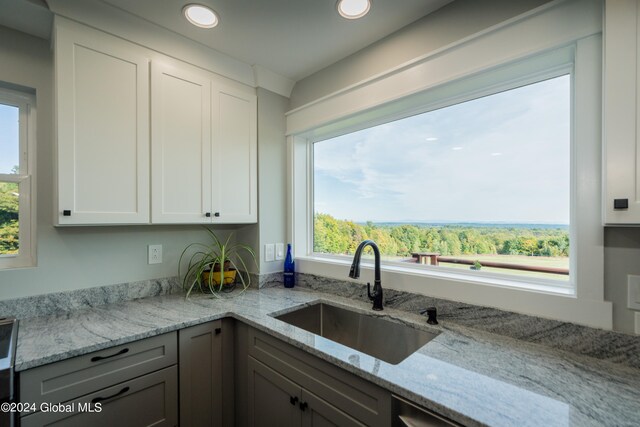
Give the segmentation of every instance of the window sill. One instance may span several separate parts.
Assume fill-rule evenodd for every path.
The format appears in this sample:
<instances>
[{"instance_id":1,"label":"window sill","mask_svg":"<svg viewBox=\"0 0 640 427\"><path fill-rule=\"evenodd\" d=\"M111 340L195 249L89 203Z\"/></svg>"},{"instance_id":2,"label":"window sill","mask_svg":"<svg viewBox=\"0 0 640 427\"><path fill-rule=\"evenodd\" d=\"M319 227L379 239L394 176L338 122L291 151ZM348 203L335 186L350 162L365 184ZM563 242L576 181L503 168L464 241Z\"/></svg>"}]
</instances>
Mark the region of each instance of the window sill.
<instances>
[{"instance_id":1,"label":"window sill","mask_svg":"<svg viewBox=\"0 0 640 427\"><path fill-rule=\"evenodd\" d=\"M400 266L392 264L384 264L381 271L383 288L393 289L427 295L434 297L489 307L584 325L608 330L612 329L612 303L602 300L579 298L573 287L549 284L531 283L494 277L490 275L482 275L459 274L450 270L438 271L427 266ZM351 261L337 258L321 256L303 256L296 258L296 268L298 272L323 276L349 281L348 274ZM365 261L362 265L361 283L373 278L373 264Z\"/></svg>"}]
</instances>

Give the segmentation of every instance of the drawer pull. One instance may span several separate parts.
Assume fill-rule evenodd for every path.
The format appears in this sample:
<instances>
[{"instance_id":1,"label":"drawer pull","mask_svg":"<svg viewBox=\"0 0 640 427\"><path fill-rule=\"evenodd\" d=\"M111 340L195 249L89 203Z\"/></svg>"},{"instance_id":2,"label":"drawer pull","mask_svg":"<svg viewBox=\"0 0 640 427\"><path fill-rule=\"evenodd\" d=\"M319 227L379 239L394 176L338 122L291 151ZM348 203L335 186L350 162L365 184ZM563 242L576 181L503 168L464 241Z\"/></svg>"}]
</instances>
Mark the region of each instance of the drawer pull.
<instances>
[{"instance_id":1,"label":"drawer pull","mask_svg":"<svg viewBox=\"0 0 640 427\"><path fill-rule=\"evenodd\" d=\"M290 401L291 405L296 405L296 404L298 401L298 397L296 396L290 396Z\"/></svg>"},{"instance_id":2,"label":"drawer pull","mask_svg":"<svg viewBox=\"0 0 640 427\"><path fill-rule=\"evenodd\" d=\"M131 388L127 386L122 389L118 392L110 396L102 397L97 397L93 399L92 399L91 403L95 404L96 403L114 398L123 394L127 393L130 389Z\"/></svg>"},{"instance_id":3,"label":"drawer pull","mask_svg":"<svg viewBox=\"0 0 640 427\"><path fill-rule=\"evenodd\" d=\"M127 353L130 350L127 348L125 348L116 353L108 356L96 356L91 358L91 362L95 362L114 357Z\"/></svg>"},{"instance_id":4,"label":"drawer pull","mask_svg":"<svg viewBox=\"0 0 640 427\"><path fill-rule=\"evenodd\" d=\"M308 403L306 402L300 402L299 405L299 409L304 412L308 407Z\"/></svg>"}]
</instances>

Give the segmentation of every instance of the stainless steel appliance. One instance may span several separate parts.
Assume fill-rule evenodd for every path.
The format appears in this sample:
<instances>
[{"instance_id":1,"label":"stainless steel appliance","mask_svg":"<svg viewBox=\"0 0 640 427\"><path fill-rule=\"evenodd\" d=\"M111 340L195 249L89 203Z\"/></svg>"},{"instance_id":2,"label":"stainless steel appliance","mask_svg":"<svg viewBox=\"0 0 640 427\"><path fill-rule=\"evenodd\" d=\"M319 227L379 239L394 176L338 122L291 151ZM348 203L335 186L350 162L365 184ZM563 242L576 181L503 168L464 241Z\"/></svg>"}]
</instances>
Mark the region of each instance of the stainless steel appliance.
<instances>
[{"instance_id":1,"label":"stainless steel appliance","mask_svg":"<svg viewBox=\"0 0 640 427\"><path fill-rule=\"evenodd\" d=\"M15 318L9 317L0 317L0 404L10 403L15 402L15 391L14 368L15 355L17 339L18 322ZM5 426L12 427L16 425L17 413L4 410L0 410L0 426Z\"/></svg>"}]
</instances>

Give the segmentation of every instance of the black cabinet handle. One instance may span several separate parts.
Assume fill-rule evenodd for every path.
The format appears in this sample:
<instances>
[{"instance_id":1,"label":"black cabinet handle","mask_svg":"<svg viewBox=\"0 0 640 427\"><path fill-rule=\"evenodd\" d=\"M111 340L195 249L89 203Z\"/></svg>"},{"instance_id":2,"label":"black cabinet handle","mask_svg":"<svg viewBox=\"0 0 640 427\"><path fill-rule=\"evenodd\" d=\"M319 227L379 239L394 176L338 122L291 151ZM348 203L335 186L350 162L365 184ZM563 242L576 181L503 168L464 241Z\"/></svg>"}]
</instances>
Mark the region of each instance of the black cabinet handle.
<instances>
[{"instance_id":1,"label":"black cabinet handle","mask_svg":"<svg viewBox=\"0 0 640 427\"><path fill-rule=\"evenodd\" d=\"M63 210L63 216L71 216L71 210Z\"/></svg>"},{"instance_id":2,"label":"black cabinet handle","mask_svg":"<svg viewBox=\"0 0 640 427\"><path fill-rule=\"evenodd\" d=\"M617 210L628 209L629 207L628 199L614 199L614 209Z\"/></svg>"},{"instance_id":3,"label":"black cabinet handle","mask_svg":"<svg viewBox=\"0 0 640 427\"><path fill-rule=\"evenodd\" d=\"M305 411L307 409L308 405L308 403L306 402L300 402L299 407L301 411Z\"/></svg>"},{"instance_id":4,"label":"black cabinet handle","mask_svg":"<svg viewBox=\"0 0 640 427\"><path fill-rule=\"evenodd\" d=\"M215 328L215 334L217 335L221 333L222 332L221 328Z\"/></svg>"},{"instance_id":5,"label":"black cabinet handle","mask_svg":"<svg viewBox=\"0 0 640 427\"><path fill-rule=\"evenodd\" d=\"M207 217L211 217L211 213L210 212L206 212L205 215Z\"/></svg>"},{"instance_id":6,"label":"black cabinet handle","mask_svg":"<svg viewBox=\"0 0 640 427\"><path fill-rule=\"evenodd\" d=\"M219 212L215 212L214 215L216 217L220 217L220 213Z\"/></svg>"},{"instance_id":7,"label":"black cabinet handle","mask_svg":"<svg viewBox=\"0 0 640 427\"><path fill-rule=\"evenodd\" d=\"M125 348L116 353L108 356L95 356L91 358L91 362L96 362L102 360L107 359L121 355L126 353L130 350L127 348Z\"/></svg>"},{"instance_id":8,"label":"black cabinet handle","mask_svg":"<svg viewBox=\"0 0 640 427\"><path fill-rule=\"evenodd\" d=\"M92 399L91 403L95 404L96 403L114 398L127 392L131 389L127 386L122 389L118 392L110 396L102 397L97 397L93 399Z\"/></svg>"},{"instance_id":9,"label":"black cabinet handle","mask_svg":"<svg viewBox=\"0 0 640 427\"><path fill-rule=\"evenodd\" d=\"M291 396L290 399L290 403L295 406L298 401L298 397L296 396Z\"/></svg>"}]
</instances>

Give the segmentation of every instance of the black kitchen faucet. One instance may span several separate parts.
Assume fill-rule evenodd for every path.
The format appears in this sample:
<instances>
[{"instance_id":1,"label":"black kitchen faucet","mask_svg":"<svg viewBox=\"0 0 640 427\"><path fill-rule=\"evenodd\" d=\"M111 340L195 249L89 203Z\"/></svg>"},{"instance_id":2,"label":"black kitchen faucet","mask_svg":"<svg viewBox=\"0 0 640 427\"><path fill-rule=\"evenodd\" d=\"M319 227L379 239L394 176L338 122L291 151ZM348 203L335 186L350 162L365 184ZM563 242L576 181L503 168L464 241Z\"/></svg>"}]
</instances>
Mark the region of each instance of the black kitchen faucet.
<instances>
[{"instance_id":1,"label":"black kitchen faucet","mask_svg":"<svg viewBox=\"0 0 640 427\"><path fill-rule=\"evenodd\" d=\"M360 262L362 253L365 247L370 245L373 250L375 259L375 271L373 293L371 292L370 283L367 283L367 288L368 298L373 301L373 305L372 309L378 311L383 310L383 293L380 276L380 253L377 244L371 240L366 240L360 243L355 253L353 262L349 273L349 277L356 279L360 277Z\"/></svg>"}]
</instances>

